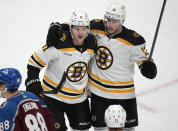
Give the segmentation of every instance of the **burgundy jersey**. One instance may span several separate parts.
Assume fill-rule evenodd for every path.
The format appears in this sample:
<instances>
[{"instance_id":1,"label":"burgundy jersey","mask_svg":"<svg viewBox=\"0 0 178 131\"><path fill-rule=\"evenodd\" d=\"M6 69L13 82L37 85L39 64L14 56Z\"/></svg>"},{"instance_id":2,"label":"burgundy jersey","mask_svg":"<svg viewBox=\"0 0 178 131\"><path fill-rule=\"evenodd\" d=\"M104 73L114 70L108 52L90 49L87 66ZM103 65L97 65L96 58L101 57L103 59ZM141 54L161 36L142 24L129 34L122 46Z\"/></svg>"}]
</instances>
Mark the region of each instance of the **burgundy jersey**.
<instances>
[{"instance_id":1,"label":"burgundy jersey","mask_svg":"<svg viewBox=\"0 0 178 131\"><path fill-rule=\"evenodd\" d=\"M47 107L43 101L33 94L29 92L20 92L18 95L14 96L9 99L4 103L0 107L0 131L55 131L54 122L52 118L51 112L49 111Z\"/></svg>"}]
</instances>

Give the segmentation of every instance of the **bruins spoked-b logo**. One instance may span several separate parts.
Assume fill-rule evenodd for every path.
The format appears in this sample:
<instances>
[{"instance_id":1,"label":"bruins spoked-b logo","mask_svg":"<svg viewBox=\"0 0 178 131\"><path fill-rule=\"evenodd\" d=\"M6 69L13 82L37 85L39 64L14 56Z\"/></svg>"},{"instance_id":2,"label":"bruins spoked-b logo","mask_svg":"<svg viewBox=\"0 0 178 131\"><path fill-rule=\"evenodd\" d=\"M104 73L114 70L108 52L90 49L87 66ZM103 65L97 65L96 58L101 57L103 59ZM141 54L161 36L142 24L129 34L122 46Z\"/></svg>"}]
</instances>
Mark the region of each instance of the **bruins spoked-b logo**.
<instances>
[{"instance_id":1,"label":"bruins spoked-b logo","mask_svg":"<svg viewBox=\"0 0 178 131\"><path fill-rule=\"evenodd\" d=\"M109 68L109 66L110 68L113 62L113 56L111 52L107 47L103 46L99 46L97 49L96 57L96 61L97 65L100 69L105 70Z\"/></svg>"},{"instance_id":2,"label":"bruins spoked-b logo","mask_svg":"<svg viewBox=\"0 0 178 131\"><path fill-rule=\"evenodd\" d=\"M71 82L76 82L81 80L85 75L87 70L87 64L84 62L77 62L72 64L68 67L67 72L67 76L68 80L73 81Z\"/></svg>"}]
</instances>

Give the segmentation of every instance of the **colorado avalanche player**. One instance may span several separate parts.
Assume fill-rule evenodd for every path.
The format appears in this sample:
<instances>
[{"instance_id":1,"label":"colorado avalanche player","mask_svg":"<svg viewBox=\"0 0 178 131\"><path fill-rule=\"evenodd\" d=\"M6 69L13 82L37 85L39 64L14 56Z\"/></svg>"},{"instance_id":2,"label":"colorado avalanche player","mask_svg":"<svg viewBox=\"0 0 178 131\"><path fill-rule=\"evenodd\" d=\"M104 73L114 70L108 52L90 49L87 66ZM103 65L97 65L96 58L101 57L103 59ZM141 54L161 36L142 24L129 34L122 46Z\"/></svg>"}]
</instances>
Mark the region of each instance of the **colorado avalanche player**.
<instances>
[{"instance_id":1,"label":"colorado avalanche player","mask_svg":"<svg viewBox=\"0 0 178 131\"><path fill-rule=\"evenodd\" d=\"M52 118L52 116L44 102L39 98L35 95L33 93L24 91L18 91L18 89L21 83L22 78L20 73L17 69L11 68L7 68L3 69L0 69L0 83L1 93L0 91L1 96L7 99L5 102L0 105L0 131L53 131L55 130L54 126L54 122ZM7 90L2 91L3 89L4 88Z\"/></svg>"}]
</instances>

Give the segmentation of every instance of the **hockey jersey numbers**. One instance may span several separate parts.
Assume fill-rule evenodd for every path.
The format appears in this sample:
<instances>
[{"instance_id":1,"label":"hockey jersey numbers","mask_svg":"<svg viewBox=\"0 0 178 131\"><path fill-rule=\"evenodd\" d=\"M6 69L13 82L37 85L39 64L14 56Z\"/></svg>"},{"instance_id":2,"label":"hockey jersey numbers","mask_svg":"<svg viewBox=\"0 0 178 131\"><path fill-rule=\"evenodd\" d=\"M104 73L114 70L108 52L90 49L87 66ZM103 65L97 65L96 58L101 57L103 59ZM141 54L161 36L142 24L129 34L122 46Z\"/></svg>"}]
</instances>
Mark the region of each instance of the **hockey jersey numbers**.
<instances>
[{"instance_id":1,"label":"hockey jersey numbers","mask_svg":"<svg viewBox=\"0 0 178 131\"><path fill-rule=\"evenodd\" d=\"M145 47L145 46L140 49L144 52L145 56L149 56L149 54Z\"/></svg>"},{"instance_id":2,"label":"hockey jersey numbers","mask_svg":"<svg viewBox=\"0 0 178 131\"><path fill-rule=\"evenodd\" d=\"M48 131L48 129L47 129L45 121L41 113L39 111L38 113L37 111L36 116L32 114L27 114L25 117L25 121L26 125L29 129L29 131Z\"/></svg>"},{"instance_id":3,"label":"hockey jersey numbers","mask_svg":"<svg viewBox=\"0 0 178 131\"><path fill-rule=\"evenodd\" d=\"M5 122L0 122L0 131L8 130L10 126L9 125L9 121L7 120L3 121Z\"/></svg>"},{"instance_id":4,"label":"hockey jersey numbers","mask_svg":"<svg viewBox=\"0 0 178 131\"><path fill-rule=\"evenodd\" d=\"M52 116L47 107L43 101L33 94L29 92L20 92L20 93L13 97L9 99L7 99L7 103L2 107L0 109L0 131L44 131L54 130L54 122L52 118ZM50 121L50 123L46 123L49 121Z\"/></svg>"}]
</instances>

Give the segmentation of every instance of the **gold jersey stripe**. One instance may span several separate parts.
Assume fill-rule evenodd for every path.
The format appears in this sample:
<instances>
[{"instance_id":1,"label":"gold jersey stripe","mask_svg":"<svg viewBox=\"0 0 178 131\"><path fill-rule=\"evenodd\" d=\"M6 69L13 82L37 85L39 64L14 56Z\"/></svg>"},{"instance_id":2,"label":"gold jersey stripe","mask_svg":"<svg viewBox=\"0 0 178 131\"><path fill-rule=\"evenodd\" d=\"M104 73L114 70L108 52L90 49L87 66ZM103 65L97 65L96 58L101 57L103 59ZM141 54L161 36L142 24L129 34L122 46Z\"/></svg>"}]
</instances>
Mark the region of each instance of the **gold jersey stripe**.
<instances>
[{"instance_id":1,"label":"gold jersey stripe","mask_svg":"<svg viewBox=\"0 0 178 131\"><path fill-rule=\"evenodd\" d=\"M53 89L51 89L47 87L46 87L44 83L42 83L42 88L47 91L51 91Z\"/></svg>"},{"instance_id":2,"label":"gold jersey stripe","mask_svg":"<svg viewBox=\"0 0 178 131\"><path fill-rule=\"evenodd\" d=\"M121 38L117 38L115 39L129 46L134 46L134 45L126 40L125 40Z\"/></svg>"},{"instance_id":3,"label":"gold jersey stripe","mask_svg":"<svg viewBox=\"0 0 178 131\"><path fill-rule=\"evenodd\" d=\"M125 89L120 89L116 90L112 89L107 89L100 86L89 80L89 83L94 87L105 92L112 93L128 93L136 91L135 90L135 88Z\"/></svg>"},{"instance_id":4,"label":"gold jersey stripe","mask_svg":"<svg viewBox=\"0 0 178 131\"><path fill-rule=\"evenodd\" d=\"M141 62L137 62L137 65L141 65L143 63Z\"/></svg>"},{"instance_id":5,"label":"gold jersey stripe","mask_svg":"<svg viewBox=\"0 0 178 131\"><path fill-rule=\"evenodd\" d=\"M132 84L135 82L133 80L124 82L119 82L113 81L105 80L99 77L93 73L91 73L91 69L88 69L89 74L95 79L98 81L102 82L106 84L119 85Z\"/></svg>"},{"instance_id":6,"label":"gold jersey stripe","mask_svg":"<svg viewBox=\"0 0 178 131\"><path fill-rule=\"evenodd\" d=\"M66 91L70 93L82 93L84 91L85 87L79 90L75 89L71 89L67 87L62 87L62 90ZM49 83L51 85L55 87L59 86L58 85L58 84L54 82L45 75L44 76L45 81Z\"/></svg>"},{"instance_id":7,"label":"gold jersey stripe","mask_svg":"<svg viewBox=\"0 0 178 131\"><path fill-rule=\"evenodd\" d=\"M149 60L148 56L146 59L136 63L138 64L136 65L140 65L145 61Z\"/></svg>"},{"instance_id":8,"label":"gold jersey stripe","mask_svg":"<svg viewBox=\"0 0 178 131\"><path fill-rule=\"evenodd\" d=\"M87 49L86 52L94 53L94 50L90 49Z\"/></svg>"},{"instance_id":9,"label":"gold jersey stripe","mask_svg":"<svg viewBox=\"0 0 178 131\"><path fill-rule=\"evenodd\" d=\"M60 94L62 93L57 93L56 95L63 98L68 99L76 99L81 97L87 92L85 91L84 93L78 96L73 97L64 95Z\"/></svg>"},{"instance_id":10,"label":"gold jersey stripe","mask_svg":"<svg viewBox=\"0 0 178 131\"><path fill-rule=\"evenodd\" d=\"M123 42L123 43L128 45L131 46L135 46L133 44L121 38L116 38L116 40ZM106 32L104 31L91 29L91 32L94 33L102 34L106 36Z\"/></svg>"},{"instance_id":11,"label":"gold jersey stripe","mask_svg":"<svg viewBox=\"0 0 178 131\"><path fill-rule=\"evenodd\" d=\"M58 49L61 51L77 51L77 49L73 48L66 48L62 49ZM92 53L94 53L94 50L90 49L88 49L85 51Z\"/></svg>"},{"instance_id":12,"label":"gold jersey stripe","mask_svg":"<svg viewBox=\"0 0 178 131\"><path fill-rule=\"evenodd\" d=\"M63 98L68 99L76 99L81 97L87 92L85 91L84 93L78 96L73 96L75 97L63 95L62 93L57 93L56 95ZM52 90L47 87L42 83L42 85L43 89L47 91L51 91Z\"/></svg>"},{"instance_id":13,"label":"gold jersey stripe","mask_svg":"<svg viewBox=\"0 0 178 131\"><path fill-rule=\"evenodd\" d=\"M41 65L46 66L47 64L41 60L39 56L38 56L36 52L34 52L33 56L34 54L34 56L38 61Z\"/></svg>"},{"instance_id":14,"label":"gold jersey stripe","mask_svg":"<svg viewBox=\"0 0 178 131\"><path fill-rule=\"evenodd\" d=\"M43 68L39 66L30 58L29 61L29 63L31 63L41 70Z\"/></svg>"},{"instance_id":15,"label":"gold jersey stripe","mask_svg":"<svg viewBox=\"0 0 178 131\"><path fill-rule=\"evenodd\" d=\"M62 90L66 91L70 93L82 93L84 91L85 87L79 90L75 89L71 89L66 87L62 87Z\"/></svg>"},{"instance_id":16,"label":"gold jersey stripe","mask_svg":"<svg viewBox=\"0 0 178 131\"><path fill-rule=\"evenodd\" d=\"M59 86L58 85L58 84L54 82L46 76L46 73L43 78L50 84L54 86L55 87Z\"/></svg>"},{"instance_id":17,"label":"gold jersey stripe","mask_svg":"<svg viewBox=\"0 0 178 131\"><path fill-rule=\"evenodd\" d=\"M65 48L61 49L58 50L62 51L77 51L77 49L73 48Z\"/></svg>"},{"instance_id":18,"label":"gold jersey stripe","mask_svg":"<svg viewBox=\"0 0 178 131\"><path fill-rule=\"evenodd\" d=\"M104 31L91 29L90 31L93 33L95 33L102 34L106 36L106 32Z\"/></svg>"}]
</instances>

